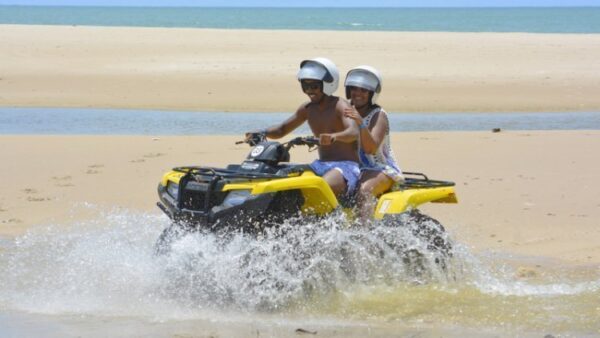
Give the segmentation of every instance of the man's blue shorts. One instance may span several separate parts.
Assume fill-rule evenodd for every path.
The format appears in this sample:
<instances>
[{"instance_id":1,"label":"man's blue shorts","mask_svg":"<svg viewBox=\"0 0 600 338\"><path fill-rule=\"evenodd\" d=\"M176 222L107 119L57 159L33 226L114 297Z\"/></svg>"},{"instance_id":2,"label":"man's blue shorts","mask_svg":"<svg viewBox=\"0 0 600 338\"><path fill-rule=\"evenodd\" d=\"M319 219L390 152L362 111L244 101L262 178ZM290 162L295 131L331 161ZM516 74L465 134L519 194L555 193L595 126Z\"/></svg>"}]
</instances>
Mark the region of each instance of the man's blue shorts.
<instances>
[{"instance_id":1,"label":"man's blue shorts","mask_svg":"<svg viewBox=\"0 0 600 338\"><path fill-rule=\"evenodd\" d=\"M353 161L326 161L316 160L310 164L310 166L317 176L322 176L329 171L333 169L338 170L343 176L346 182L347 186L346 194L350 195L353 193L357 186L360 174L360 171L358 163Z\"/></svg>"}]
</instances>

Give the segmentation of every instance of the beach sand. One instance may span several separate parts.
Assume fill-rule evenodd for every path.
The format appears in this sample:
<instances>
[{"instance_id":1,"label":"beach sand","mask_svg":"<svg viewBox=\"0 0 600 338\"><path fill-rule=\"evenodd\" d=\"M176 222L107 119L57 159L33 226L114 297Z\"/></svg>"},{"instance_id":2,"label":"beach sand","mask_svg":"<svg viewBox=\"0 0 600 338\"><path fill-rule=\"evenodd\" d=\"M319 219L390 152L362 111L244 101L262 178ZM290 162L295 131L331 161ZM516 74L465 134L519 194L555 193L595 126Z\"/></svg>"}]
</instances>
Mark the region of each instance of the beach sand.
<instances>
[{"instance_id":1,"label":"beach sand","mask_svg":"<svg viewBox=\"0 0 600 338\"><path fill-rule=\"evenodd\" d=\"M491 250L526 256L539 256L578 265L600 264L600 227L600 193L596 184L600 179L598 158L591 155L600 147L600 131L505 131L500 133L484 132L422 132L396 133L392 135L393 147L404 169L426 173L431 178L455 181L459 204L431 204L423 206L424 211L442 222L457 240L471 247L475 252ZM78 203L88 203L106 208L140 210L158 213L156 187L162 174L173 167L181 165L225 166L230 163L240 163L249 151L248 145L234 145L239 136L221 136L0 136L0 156L3 160L2 173L6 179L0 197L0 235L22 234L28 227L52 223L62 224L78 217L73 211ZM299 163L310 162L316 155L300 148L293 150L292 161Z\"/></svg>"},{"instance_id":2,"label":"beach sand","mask_svg":"<svg viewBox=\"0 0 600 338\"><path fill-rule=\"evenodd\" d=\"M556 34L332 32L23 26L1 25L0 30L0 106L167 109L201 111L293 111L304 98L294 77L300 60L320 55L334 59L343 74L351 67L368 62L382 71L385 83L381 102L388 111L599 111L600 105L600 34L563 35ZM455 181L459 204L426 204L421 210L442 222L454 240L477 254L496 254L516 259L518 270L529 276L554 265L596 271L600 262L600 198L597 150L600 146L600 131L505 131L499 132L409 132L392 134L393 147L404 170L425 172L431 178ZM234 145L241 136L88 136L0 135L0 172L4 179L0 197L0 240L10 240L31 230L51 224L65 225L90 217L80 205L92 205L105 210L131 210L158 214L156 187L162 173L177 165L221 166L242 161L249 149L244 145ZM162 334L132 319L114 318L110 320L90 318L83 322L83 333L126 327L121 335L144 333L158 337ZM265 326L195 322L185 334L210 331L219 336L249 336ZM62 324L75 335L78 320L65 316L40 319L26 313L13 332L30 332L25 327L33 322L37 333ZM329 336L389 336L400 327L394 323L378 331L358 323L359 328L333 325L322 331ZM400 330L407 334L460 336L475 335L472 330L443 326L439 329ZM316 156L300 148L292 152L293 162L308 162ZM265 325L273 336L296 336L287 326L280 332L276 325ZM168 322L165 335L173 334L181 322ZM17 317L11 315L0 318L6 324ZM489 337L499 332L492 328Z\"/></svg>"},{"instance_id":3,"label":"beach sand","mask_svg":"<svg viewBox=\"0 0 600 338\"><path fill-rule=\"evenodd\" d=\"M476 111L597 111L600 107L600 34L456 33L349 32L337 31L283 31L94 27L0 25L0 106L136 108L205 111L293 111L305 98L294 79L301 60L318 56L328 57L338 65L342 78L351 67L367 63L379 69L385 78L380 102L389 111Z\"/></svg>"}]
</instances>

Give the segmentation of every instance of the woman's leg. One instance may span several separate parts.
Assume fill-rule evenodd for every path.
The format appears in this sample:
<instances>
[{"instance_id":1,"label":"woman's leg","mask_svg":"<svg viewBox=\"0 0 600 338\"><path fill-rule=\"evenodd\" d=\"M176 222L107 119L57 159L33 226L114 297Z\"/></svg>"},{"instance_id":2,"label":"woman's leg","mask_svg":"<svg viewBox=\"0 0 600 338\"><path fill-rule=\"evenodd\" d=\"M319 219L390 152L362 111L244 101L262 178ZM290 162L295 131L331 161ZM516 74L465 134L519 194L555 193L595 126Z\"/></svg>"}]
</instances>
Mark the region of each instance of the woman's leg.
<instances>
[{"instance_id":1,"label":"woman's leg","mask_svg":"<svg viewBox=\"0 0 600 338\"><path fill-rule=\"evenodd\" d=\"M391 188L394 182L394 181L382 172L373 170L364 170L361 174L359 192L357 198L359 209L359 216L362 222L364 223L372 218L375 206L376 206L376 197L382 194Z\"/></svg>"}]
</instances>

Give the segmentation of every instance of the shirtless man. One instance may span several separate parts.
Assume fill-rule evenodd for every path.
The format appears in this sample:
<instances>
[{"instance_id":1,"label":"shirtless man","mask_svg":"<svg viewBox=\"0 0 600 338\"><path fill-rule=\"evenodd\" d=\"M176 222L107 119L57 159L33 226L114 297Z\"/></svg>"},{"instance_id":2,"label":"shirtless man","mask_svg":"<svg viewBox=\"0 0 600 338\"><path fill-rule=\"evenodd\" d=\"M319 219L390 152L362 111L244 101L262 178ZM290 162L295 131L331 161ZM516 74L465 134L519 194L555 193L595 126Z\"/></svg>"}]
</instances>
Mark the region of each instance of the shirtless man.
<instances>
[{"instance_id":1,"label":"shirtless man","mask_svg":"<svg viewBox=\"0 0 600 338\"><path fill-rule=\"evenodd\" d=\"M301 62L297 77L301 84L303 92L309 97L310 101L303 103L292 116L280 124L263 130L267 137L277 139L285 136L307 121L313 133L320 140L319 158L310 165L317 175L322 176L330 186L336 195L351 194L357 185L360 174L358 163L357 146L358 128L352 119L344 116L344 109L351 108L347 102L333 95L338 86L339 76L337 68L328 58L315 58ZM245 134L248 138L251 133Z\"/></svg>"}]
</instances>

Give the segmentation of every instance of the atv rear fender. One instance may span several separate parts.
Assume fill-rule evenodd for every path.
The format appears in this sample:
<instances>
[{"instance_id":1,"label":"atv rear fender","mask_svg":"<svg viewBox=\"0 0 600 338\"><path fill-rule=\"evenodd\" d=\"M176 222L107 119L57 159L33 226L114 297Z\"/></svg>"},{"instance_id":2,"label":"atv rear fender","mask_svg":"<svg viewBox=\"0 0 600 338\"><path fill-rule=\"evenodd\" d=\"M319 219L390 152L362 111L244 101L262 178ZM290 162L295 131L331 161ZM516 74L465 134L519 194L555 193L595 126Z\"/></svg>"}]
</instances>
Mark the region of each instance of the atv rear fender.
<instances>
[{"instance_id":1,"label":"atv rear fender","mask_svg":"<svg viewBox=\"0 0 600 338\"><path fill-rule=\"evenodd\" d=\"M453 186L447 186L443 187L428 188L414 189L409 189L383 194L379 199L374 214L374 219L382 219L385 214L397 214L416 208L420 205L428 202L439 203L457 203L457 200Z\"/></svg>"}]
</instances>

